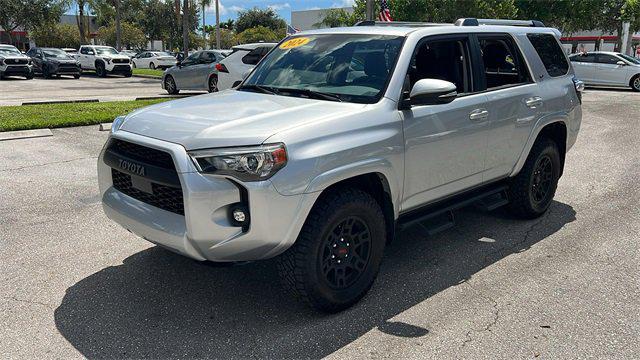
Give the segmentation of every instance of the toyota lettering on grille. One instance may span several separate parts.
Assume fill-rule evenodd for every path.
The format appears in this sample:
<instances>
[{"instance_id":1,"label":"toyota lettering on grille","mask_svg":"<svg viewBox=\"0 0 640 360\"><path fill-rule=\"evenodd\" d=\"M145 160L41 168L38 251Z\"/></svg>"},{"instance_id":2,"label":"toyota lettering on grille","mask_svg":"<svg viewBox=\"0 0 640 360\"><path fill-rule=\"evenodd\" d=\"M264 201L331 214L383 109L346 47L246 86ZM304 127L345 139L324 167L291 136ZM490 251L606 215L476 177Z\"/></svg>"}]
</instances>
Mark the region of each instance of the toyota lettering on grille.
<instances>
[{"instance_id":1,"label":"toyota lettering on grille","mask_svg":"<svg viewBox=\"0 0 640 360\"><path fill-rule=\"evenodd\" d=\"M145 167L141 165L133 163L129 161L118 159L118 164L121 169L134 174L141 176L145 176Z\"/></svg>"}]
</instances>

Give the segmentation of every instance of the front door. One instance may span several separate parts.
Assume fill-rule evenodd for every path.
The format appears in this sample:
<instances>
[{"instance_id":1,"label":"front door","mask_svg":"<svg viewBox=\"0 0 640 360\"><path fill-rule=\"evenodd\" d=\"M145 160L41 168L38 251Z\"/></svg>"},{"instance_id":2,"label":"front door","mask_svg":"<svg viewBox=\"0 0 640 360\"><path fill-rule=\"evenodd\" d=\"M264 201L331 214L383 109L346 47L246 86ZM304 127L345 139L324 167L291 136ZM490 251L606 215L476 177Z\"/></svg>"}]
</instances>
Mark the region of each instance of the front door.
<instances>
[{"instance_id":1,"label":"front door","mask_svg":"<svg viewBox=\"0 0 640 360\"><path fill-rule=\"evenodd\" d=\"M483 176L487 137L487 130L489 112L486 108L487 96L478 92L472 72L471 61L472 53L470 39L466 34L440 37L428 37L419 42L413 56L408 73L407 90L420 79L438 79L453 82L457 87L458 97L450 104L417 106L401 111L404 125L405 145L405 179L402 212L480 184Z\"/></svg>"},{"instance_id":2,"label":"front door","mask_svg":"<svg viewBox=\"0 0 640 360\"><path fill-rule=\"evenodd\" d=\"M618 62L622 62L622 60L615 56L608 54L597 54L596 59L596 77L599 81L598 82L604 85L623 86L628 86L627 79L627 65L619 65Z\"/></svg>"}]
</instances>

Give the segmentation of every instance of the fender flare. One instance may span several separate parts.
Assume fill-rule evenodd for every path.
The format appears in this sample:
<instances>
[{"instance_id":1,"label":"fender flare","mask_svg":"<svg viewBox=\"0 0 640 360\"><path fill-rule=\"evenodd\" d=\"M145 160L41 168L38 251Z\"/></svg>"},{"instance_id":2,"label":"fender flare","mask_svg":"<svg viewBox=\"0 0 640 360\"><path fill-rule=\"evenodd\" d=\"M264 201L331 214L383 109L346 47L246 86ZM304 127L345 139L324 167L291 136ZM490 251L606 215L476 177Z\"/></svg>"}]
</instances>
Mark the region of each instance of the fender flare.
<instances>
[{"instance_id":1,"label":"fender flare","mask_svg":"<svg viewBox=\"0 0 640 360\"><path fill-rule=\"evenodd\" d=\"M556 123L562 123L568 130L569 128L568 119L566 114L558 114L556 113L539 119L534 126L534 128L529 137L518 159L509 176L510 177L516 176L523 167L528 157L530 152L542 129L551 124ZM565 144L565 148L569 148L566 146L569 144ZM565 143L567 140L565 138Z\"/></svg>"},{"instance_id":2,"label":"fender flare","mask_svg":"<svg viewBox=\"0 0 640 360\"><path fill-rule=\"evenodd\" d=\"M381 158L373 158L364 160L334 168L316 176L311 180L304 193L320 192L333 185L345 180L359 176L369 174L377 174L383 177L383 182L386 181L393 206L394 216L397 220L399 213L399 209L401 189L401 184L399 184L395 176L395 172L391 164L388 160Z\"/></svg>"}]
</instances>

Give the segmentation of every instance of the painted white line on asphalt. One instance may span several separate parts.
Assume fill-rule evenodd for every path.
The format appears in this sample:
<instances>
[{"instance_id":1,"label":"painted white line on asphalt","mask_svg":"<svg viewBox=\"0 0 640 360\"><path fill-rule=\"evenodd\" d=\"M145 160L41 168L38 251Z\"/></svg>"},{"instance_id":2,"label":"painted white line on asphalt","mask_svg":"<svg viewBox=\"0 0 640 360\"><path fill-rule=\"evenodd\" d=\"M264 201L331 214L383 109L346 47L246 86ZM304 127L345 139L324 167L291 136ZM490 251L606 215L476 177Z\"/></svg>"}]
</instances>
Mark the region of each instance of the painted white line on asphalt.
<instances>
[{"instance_id":1,"label":"painted white line on asphalt","mask_svg":"<svg viewBox=\"0 0 640 360\"><path fill-rule=\"evenodd\" d=\"M110 131L112 123L101 123L99 127L99 131Z\"/></svg>"},{"instance_id":2,"label":"painted white line on asphalt","mask_svg":"<svg viewBox=\"0 0 640 360\"><path fill-rule=\"evenodd\" d=\"M0 141L12 140L32 138L53 136L52 130L48 129L25 130L4 132L0 132Z\"/></svg>"}]
</instances>

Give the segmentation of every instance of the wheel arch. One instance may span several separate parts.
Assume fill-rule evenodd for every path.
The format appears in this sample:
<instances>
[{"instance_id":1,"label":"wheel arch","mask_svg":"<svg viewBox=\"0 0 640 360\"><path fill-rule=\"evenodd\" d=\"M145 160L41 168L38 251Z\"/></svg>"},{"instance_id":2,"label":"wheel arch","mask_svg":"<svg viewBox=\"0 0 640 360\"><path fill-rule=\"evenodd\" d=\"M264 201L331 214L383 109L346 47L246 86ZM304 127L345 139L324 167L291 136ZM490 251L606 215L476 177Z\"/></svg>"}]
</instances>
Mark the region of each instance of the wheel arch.
<instances>
[{"instance_id":1,"label":"wheel arch","mask_svg":"<svg viewBox=\"0 0 640 360\"><path fill-rule=\"evenodd\" d=\"M633 83L636 78L640 77L640 72L638 72L630 77L629 80L628 84L633 90L634 88Z\"/></svg>"},{"instance_id":2,"label":"wheel arch","mask_svg":"<svg viewBox=\"0 0 640 360\"><path fill-rule=\"evenodd\" d=\"M328 194L346 188L356 188L365 192L372 196L380 206L385 218L385 224L387 236L388 243L395 237L395 220L397 217L397 211L393 201L394 197L392 188L386 175L380 172L368 172L341 179L325 187L322 191L316 202Z\"/></svg>"},{"instance_id":3,"label":"wheel arch","mask_svg":"<svg viewBox=\"0 0 640 360\"><path fill-rule=\"evenodd\" d=\"M561 163L560 176L562 176L564 167L565 158L567 150L567 142L568 136L567 129L567 125L564 119L555 119L557 120L550 121L543 125L537 127L534 133L530 138L515 167L510 175L512 177L518 174L524 165L534 144L542 138L551 138L558 146L558 151L559 149Z\"/></svg>"}]
</instances>

